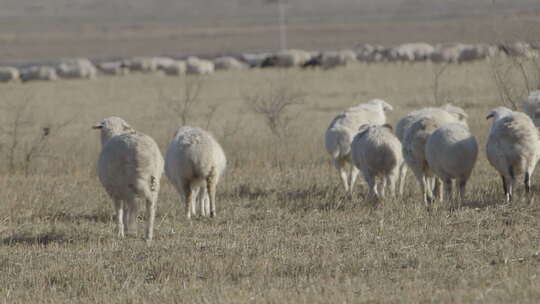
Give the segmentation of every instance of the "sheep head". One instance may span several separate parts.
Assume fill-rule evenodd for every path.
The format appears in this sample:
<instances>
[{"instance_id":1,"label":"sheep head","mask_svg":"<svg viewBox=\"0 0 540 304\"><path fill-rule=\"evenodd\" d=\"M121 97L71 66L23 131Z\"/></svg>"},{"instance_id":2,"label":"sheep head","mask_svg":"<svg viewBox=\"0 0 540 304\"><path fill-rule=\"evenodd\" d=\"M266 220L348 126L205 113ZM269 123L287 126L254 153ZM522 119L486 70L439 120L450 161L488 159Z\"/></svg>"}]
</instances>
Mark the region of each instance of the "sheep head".
<instances>
[{"instance_id":1,"label":"sheep head","mask_svg":"<svg viewBox=\"0 0 540 304\"><path fill-rule=\"evenodd\" d=\"M102 146L111 138L118 135L134 131L134 129L126 122L121 118L112 116L114 117L109 117L105 119L96 125L92 126L93 129L97 129L101 130L101 140Z\"/></svg>"},{"instance_id":2,"label":"sheep head","mask_svg":"<svg viewBox=\"0 0 540 304\"><path fill-rule=\"evenodd\" d=\"M393 110L393 106L389 104L383 100L379 99L373 99L368 102L368 104L377 105L382 106L380 107L384 110L382 111L391 111Z\"/></svg>"},{"instance_id":3,"label":"sheep head","mask_svg":"<svg viewBox=\"0 0 540 304\"><path fill-rule=\"evenodd\" d=\"M489 112L486 118L487 119L493 118L494 120L495 121L501 118L512 114L512 110L509 109L505 107L498 107Z\"/></svg>"},{"instance_id":4,"label":"sheep head","mask_svg":"<svg viewBox=\"0 0 540 304\"><path fill-rule=\"evenodd\" d=\"M468 117L468 116L465 111L461 108L453 105L449 103L443 106L442 109L454 115L456 115L460 122L466 122L466 120Z\"/></svg>"}]
</instances>

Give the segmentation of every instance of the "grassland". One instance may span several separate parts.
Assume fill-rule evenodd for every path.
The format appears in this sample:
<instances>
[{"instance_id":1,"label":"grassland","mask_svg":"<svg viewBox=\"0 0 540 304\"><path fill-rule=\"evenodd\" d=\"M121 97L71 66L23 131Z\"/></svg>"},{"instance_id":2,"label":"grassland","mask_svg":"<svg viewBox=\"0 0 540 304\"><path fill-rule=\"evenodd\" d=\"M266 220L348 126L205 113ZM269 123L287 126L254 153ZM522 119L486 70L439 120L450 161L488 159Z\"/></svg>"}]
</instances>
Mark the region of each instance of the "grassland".
<instances>
[{"instance_id":1,"label":"grassland","mask_svg":"<svg viewBox=\"0 0 540 304\"><path fill-rule=\"evenodd\" d=\"M461 209L454 210L447 204L437 202L430 213L423 206L416 183L410 176L404 196L374 207L365 201L366 185L359 186L352 200L344 194L323 147L323 135L328 123L341 109L379 96L396 106L388 118L391 123L413 109L433 104L433 76L436 68L428 64L399 64L357 65L329 71L265 70L217 73L202 79L203 90L188 124L209 127L223 145L229 160L226 174L218 189L218 217L186 221L181 200L164 177L157 213L156 239L149 247L142 239L144 218L140 217L138 234L122 240L115 237L112 205L94 174L100 139L90 126L108 115L122 116L136 128L155 137L163 152L180 120L167 108L166 97L181 96L186 82L181 78L141 75L85 81L1 85L2 126L8 130L18 112L21 116L15 173L8 170L6 152L11 142L4 129L0 188L0 303L149 303L166 302L189 303L420 303L435 302L536 303L540 295L540 234L540 206L518 199L513 205L503 205L499 178L486 161L483 147L489 126L485 114L499 103L487 63L476 63L449 67L439 81L442 96L467 109L471 128L481 144L481 153L468 188L468 196ZM278 140L269 132L263 119L246 109L244 96L255 93L271 94L275 86L305 92L305 103L291 108L289 115L294 118L287 136ZM22 154L39 138L40 128L68 122L32 162L27 176L20 169L24 162ZM218 106L212 120L208 119L211 106ZM23 111L17 106L29 100L29 107Z\"/></svg>"}]
</instances>

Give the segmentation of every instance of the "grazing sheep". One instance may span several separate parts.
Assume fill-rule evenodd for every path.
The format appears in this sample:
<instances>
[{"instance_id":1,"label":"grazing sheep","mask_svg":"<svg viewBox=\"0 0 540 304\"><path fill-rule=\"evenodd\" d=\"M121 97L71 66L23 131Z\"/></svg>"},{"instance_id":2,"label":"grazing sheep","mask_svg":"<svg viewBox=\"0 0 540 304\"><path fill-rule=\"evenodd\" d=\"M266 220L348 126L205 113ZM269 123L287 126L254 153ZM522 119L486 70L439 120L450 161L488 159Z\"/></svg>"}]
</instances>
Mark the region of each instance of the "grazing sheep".
<instances>
[{"instance_id":1,"label":"grazing sheep","mask_svg":"<svg viewBox=\"0 0 540 304\"><path fill-rule=\"evenodd\" d=\"M88 59L84 58L75 58L71 59L65 59L57 66L56 71L60 78L83 79L92 79L96 78L97 70L95 66Z\"/></svg>"},{"instance_id":2,"label":"grazing sheep","mask_svg":"<svg viewBox=\"0 0 540 304\"><path fill-rule=\"evenodd\" d=\"M461 108L455 106L451 104L447 104L438 108L434 108L430 107L421 109L416 111L410 112L397 123L395 132L397 137L403 142L403 138L406 130L408 128L416 121L427 116L436 115L446 118L449 121L453 121L460 122L466 124L467 115L465 111Z\"/></svg>"},{"instance_id":3,"label":"grazing sheep","mask_svg":"<svg viewBox=\"0 0 540 304\"><path fill-rule=\"evenodd\" d=\"M117 117L108 117L92 128L101 130L101 138L102 148L98 162L98 173L99 179L109 196L113 199L117 218L118 235L122 237L136 227L136 222L138 206L135 198L140 197L145 198L147 223L146 232L146 239L150 241L153 237L153 229L161 175L163 174L164 161L158 146L152 138L142 133L136 131L122 119Z\"/></svg>"},{"instance_id":4,"label":"grazing sheep","mask_svg":"<svg viewBox=\"0 0 540 304\"><path fill-rule=\"evenodd\" d=\"M462 200L464 197L466 184L471 174L477 158L478 150L477 140L472 136L467 126L460 123L448 123L439 128L428 137L425 148L425 154L428 165L435 175L443 181L447 199L452 199L452 180L456 179L459 186L459 195Z\"/></svg>"},{"instance_id":5,"label":"grazing sheep","mask_svg":"<svg viewBox=\"0 0 540 304\"><path fill-rule=\"evenodd\" d=\"M400 45L391 50L390 55L394 60L409 61L423 61L431 58L432 54L435 50L434 47L427 43L419 42L417 43L408 43Z\"/></svg>"},{"instance_id":6,"label":"grazing sheep","mask_svg":"<svg viewBox=\"0 0 540 304\"><path fill-rule=\"evenodd\" d=\"M186 74L187 69L186 62L184 61L177 60L167 66L163 67L162 68L162 69L166 75L173 76L181 76Z\"/></svg>"},{"instance_id":7,"label":"grazing sheep","mask_svg":"<svg viewBox=\"0 0 540 304\"><path fill-rule=\"evenodd\" d=\"M312 58L312 54L308 52L303 50L293 49L286 50L282 50L273 55L269 56L261 63L261 67L282 67L286 68L302 66Z\"/></svg>"},{"instance_id":8,"label":"grazing sheep","mask_svg":"<svg viewBox=\"0 0 540 304\"><path fill-rule=\"evenodd\" d=\"M403 160L401 143L394 134L390 125L367 124L360 127L359 132L354 138L351 145L352 162L361 172L369 187L369 195L379 200L385 196L385 185L388 186L390 195L394 196L395 185ZM380 179L379 183L376 179Z\"/></svg>"},{"instance_id":9,"label":"grazing sheep","mask_svg":"<svg viewBox=\"0 0 540 304\"><path fill-rule=\"evenodd\" d=\"M425 152L425 148L428 137L438 128L444 124L432 117L425 117L416 121L406 130L404 138L402 142L404 159L407 165L414 173L420 185L424 203L427 203L433 200L433 195L432 190L435 185L435 180L426 159Z\"/></svg>"},{"instance_id":10,"label":"grazing sheep","mask_svg":"<svg viewBox=\"0 0 540 304\"><path fill-rule=\"evenodd\" d=\"M399 140L404 144L404 138L406 130L413 124L420 119L436 115L443 122L459 122L466 125L467 114L465 112L462 108L454 106L451 104L447 104L439 108L425 108L409 113L398 122L395 129L395 133ZM405 183L407 169L405 168L400 171L400 175L398 179L399 193L402 194ZM406 162L402 165L405 166Z\"/></svg>"},{"instance_id":11,"label":"grazing sheep","mask_svg":"<svg viewBox=\"0 0 540 304\"><path fill-rule=\"evenodd\" d=\"M123 62L123 65L129 68L130 71L137 72L150 73L159 71L158 70L158 61L153 58L149 57L134 57L129 59L128 59Z\"/></svg>"},{"instance_id":12,"label":"grazing sheep","mask_svg":"<svg viewBox=\"0 0 540 304\"><path fill-rule=\"evenodd\" d=\"M53 81L58 79L57 73L53 67L45 66L33 66L28 68L21 70L20 74L20 78L22 82L33 81Z\"/></svg>"},{"instance_id":13,"label":"grazing sheep","mask_svg":"<svg viewBox=\"0 0 540 304\"><path fill-rule=\"evenodd\" d=\"M522 107L523 111L533 120L534 124L538 127L540 127L540 91L534 91L529 94L529 95L525 101L523 102Z\"/></svg>"},{"instance_id":14,"label":"grazing sheep","mask_svg":"<svg viewBox=\"0 0 540 304\"><path fill-rule=\"evenodd\" d=\"M16 81L20 79L20 75L18 70L16 68L12 67L7 67L1 66L0 69L0 82L11 82Z\"/></svg>"},{"instance_id":15,"label":"grazing sheep","mask_svg":"<svg viewBox=\"0 0 540 304\"><path fill-rule=\"evenodd\" d=\"M345 66L348 64L356 61L356 55L353 51L349 50L343 50L339 51L335 51L323 52L320 59L322 68L327 69L334 68L340 66Z\"/></svg>"},{"instance_id":16,"label":"grazing sheep","mask_svg":"<svg viewBox=\"0 0 540 304\"><path fill-rule=\"evenodd\" d=\"M212 74L214 71L214 66L213 62L195 57L191 56L186 59L187 74L203 75Z\"/></svg>"},{"instance_id":17,"label":"grazing sheep","mask_svg":"<svg viewBox=\"0 0 540 304\"><path fill-rule=\"evenodd\" d=\"M176 188L179 194L183 195L186 201L186 212L188 220L196 213L194 200L197 196L200 189L203 189L203 194L199 196L201 204L200 208L202 215L216 216L216 202L215 197L217 184L226 167L226 157L219 143L213 138L211 134L199 128L189 127L182 127L177 130L175 135L167 150L165 167L166 175Z\"/></svg>"},{"instance_id":18,"label":"grazing sheep","mask_svg":"<svg viewBox=\"0 0 540 304\"><path fill-rule=\"evenodd\" d=\"M487 140L486 149L487 158L490 163L499 173L501 177L506 201L511 203L513 195L513 190L517 176L524 176L525 191L529 194L532 175L540 155L540 143L538 130L530 118L522 112L514 112L507 108L503 107L498 107L490 112L486 119L493 119L491 130Z\"/></svg>"},{"instance_id":19,"label":"grazing sheep","mask_svg":"<svg viewBox=\"0 0 540 304\"><path fill-rule=\"evenodd\" d=\"M262 53L258 54L246 53L241 55L241 58L248 66L252 68L257 67L261 67L262 64L268 57L273 56L269 53Z\"/></svg>"},{"instance_id":20,"label":"grazing sheep","mask_svg":"<svg viewBox=\"0 0 540 304\"><path fill-rule=\"evenodd\" d=\"M223 57L221 57L214 59L213 63L214 63L215 70L242 70L247 68L248 66L244 63L240 61L233 57L227 56Z\"/></svg>"},{"instance_id":21,"label":"grazing sheep","mask_svg":"<svg viewBox=\"0 0 540 304\"><path fill-rule=\"evenodd\" d=\"M116 75L116 76L129 74L129 68L123 63L119 61L112 61L110 62L102 62L98 64L97 65L98 70L102 73L106 75Z\"/></svg>"},{"instance_id":22,"label":"grazing sheep","mask_svg":"<svg viewBox=\"0 0 540 304\"><path fill-rule=\"evenodd\" d=\"M392 106L380 99L374 99L365 104L350 108L343 113L335 117L328 128L325 133L325 145L327 152L331 155L333 163L338 171L344 187L346 191L351 191L357 178L358 172L351 162L351 156L350 154L352 141L360 126L368 123L379 124L383 125L386 121L385 111L389 111L393 110ZM348 164L352 167L348 177L345 169Z\"/></svg>"}]
</instances>

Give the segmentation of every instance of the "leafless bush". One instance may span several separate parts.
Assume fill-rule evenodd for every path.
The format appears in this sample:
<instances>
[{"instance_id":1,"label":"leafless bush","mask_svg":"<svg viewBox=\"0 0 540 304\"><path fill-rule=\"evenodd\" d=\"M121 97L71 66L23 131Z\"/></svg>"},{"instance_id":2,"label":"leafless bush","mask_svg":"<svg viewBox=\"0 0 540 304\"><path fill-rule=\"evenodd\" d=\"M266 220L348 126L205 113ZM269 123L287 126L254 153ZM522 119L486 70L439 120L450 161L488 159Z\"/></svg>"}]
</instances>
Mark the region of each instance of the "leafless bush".
<instances>
[{"instance_id":1,"label":"leafless bush","mask_svg":"<svg viewBox=\"0 0 540 304\"><path fill-rule=\"evenodd\" d=\"M70 124L73 120L66 121L58 124L53 124L49 123L37 128L32 122L32 118L28 110L31 104L31 98L25 98L22 102L12 105L7 105L1 108L11 120L8 120L5 125L0 127L0 133L6 140L7 144L6 151L2 151L7 161L9 173L13 173L20 169L27 175L30 173L31 165L36 158L51 156L45 153L50 142L63 128ZM37 135L31 135L37 133Z\"/></svg>"},{"instance_id":2,"label":"leafless bush","mask_svg":"<svg viewBox=\"0 0 540 304\"><path fill-rule=\"evenodd\" d=\"M204 115L205 123L205 128L206 130L210 130L211 124L214 119L216 113L219 107L219 105L209 105Z\"/></svg>"},{"instance_id":3,"label":"leafless bush","mask_svg":"<svg viewBox=\"0 0 540 304\"><path fill-rule=\"evenodd\" d=\"M295 90L285 86L280 86L264 92L260 92L249 95L245 95L244 98L250 110L254 113L263 116L267 125L271 132L276 138L281 139L288 133L292 118L289 112L292 106L299 105L304 103L305 94L303 92Z\"/></svg>"},{"instance_id":4,"label":"leafless bush","mask_svg":"<svg viewBox=\"0 0 540 304\"><path fill-rule=\"evenodd\" d=\"M194 106L200 101L200 97L203 87L203 80L199 77L185 77L183 85L180 89L179 95L172 97L166 96L164 92L160 92L160 99L166 103L167 111L171 111L175 116L179 118L181 125L187 125L193 118L193 114Z\"/></svg>"},{"instance_id":5,"label":"leafless bush","mask_svg":"<svg viewBox=\"0 0 540 304\"><path fill-rule=\"evenodd\" d=\"M242 111L241 114L238 118L232 119L227 120L222 127L222 129L221 138L223 142L226 142L230 140L230 138L234 137L241 129L243 122L244 116Z\"/></svg>"},{"instance_id":6,"label":"leafless bush","mask_svg":"<svg viewBox=\"0 0 540 304\"><path fill-rule=\"evenodd\" d=\"M500 102L514 110L518 109L519 103L527 97L530 92L540 89L540 60L537 58L515 57L509 57L505 58L493 58L490 62L492 76L496 86Z\"/></svg>"},{"instance_id":7,"label":"leafless bush","mask_svg":"<svg viewBox=\"0 0 540 304\"><path fill-rule=\"evenodd\" d=\"M449 64L445 63L444 64L438 65L433 65L434 70L433 81L433 88L434 102L436 106L440 106L446 102L448 100L444 100L441 96L440 89L440 80L447 68Z\"/></svg>"}]
</instances>

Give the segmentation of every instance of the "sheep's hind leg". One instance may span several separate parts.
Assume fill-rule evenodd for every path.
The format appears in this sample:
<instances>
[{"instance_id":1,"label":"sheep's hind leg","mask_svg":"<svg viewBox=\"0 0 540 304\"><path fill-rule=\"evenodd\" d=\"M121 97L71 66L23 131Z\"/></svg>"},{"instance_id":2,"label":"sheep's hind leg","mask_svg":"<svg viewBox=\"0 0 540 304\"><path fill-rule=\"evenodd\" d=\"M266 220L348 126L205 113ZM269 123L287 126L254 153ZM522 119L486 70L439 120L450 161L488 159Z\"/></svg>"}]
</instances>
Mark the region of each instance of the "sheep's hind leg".
<instances>
[{"instance_id":1,"label":"sheep's hind leg","mask_svg":"<svg viewBox=\"0 0 540 304\"><path fill-rule=\"evenodd\" d=\"M146 234L145 236L147 241L151 241L153 238L153 233L155 217L157 200L157 193L153 195L151 196L153 197L147 197L145 198L146 204L146 214L147 220L146 218L147 223L146 228Z\"/></svg>"},{"instance_id":2,"label":"sheep's hind leg","mask_svg":"<svg viewBox=\"0 0 540 304\"><path fill-rule=\"evenodd\" d=\"M334 165L338 171L339 175L346 192L349 192L348 182L348 178L347 173L345 169L345 164L344 160L340 159L334 159L333 161Z\"/></svg>"},{"instance_id":3,"label":"sheep's hind leg","mask_svg":"<svg viewBox=\"0 0 540 304\"><path fill-rule=\"evenodd\" d=\"M205 184L202 188L201 186L200 195L200 205L201 212L203 217L208 217L210 214L210 209L208 193L206 187L206 185Z\"/></svg>"},{"instance_id":4,"label":"sheep's hind leg","mask_svg":"<svg viewBox=\"0 0 540 304\"><path fill-rule=\"evenodd\" d=\"M216 169L214 168L213 167L206 181L207 190L209 198L210 213L210 217L212 217L212 218L216 216L216 200L215 202L216 195L216 190L218 179L220 177L217 176Z\"/></svg>"},{"instance_id":5,"label":"sheep's hind leg","mask_svg":"<svg viewBox=\"0 0 540 304\"><path fill-rule=\"evenodd\" d=\"M352 194L354 186L356 182L357 178L359 174L359 171L354 164L351 164L350 177L350 183L349 190L351 194Z\"/></svg>"},{"instance_id":6,"label":"sheep's hind leg","mask_svg":"<svg viewBox=\"0 0 540 304\"><path fill-rule=\"evenodd\" d=\"M117 229L118 237L123 238L124 238L125 234L124 233L124 228L123 217L124 219L123 210L123 201L119 200L114 200L114 204L116 213L117 223Z\"/></svg>"},{"instance_id":7,"label":"sheep's hind leg","mask_svg":"<svg viewBox=\"0 0 540 304\"><path fill-rule=\"evenodd\" d=\"M405 163L404 163L400 166L399 171L398 179L397 183L399 188L399 195L401 196L403 193L407 171L407 167Z\"/></svg>"},{"instance_id":8,"label":"sheep's hind leg","mask_svg":"<svg viewBox=\"0 0 540 304\"><path fill-rule=\"evenodd\" d=\"M192 213L191 215L192 210L193 200L193 195L192 188L190 182L185 182L183 186L183 190L186 202L186 206L185 210L187 219L191 219Z\"/></svg>"},{"instance_id":9,"label":"sheep's hind leg","mask_svg":"<svg viewBox=\"0 0 540 304\"><path fill-rule=\"evenodd\" d=\"M136 233L137 222L138 208L138 203L135 199L134 197L124 202L124 220L125 234L128 235Z\"/></svg>"}]
</instances>

